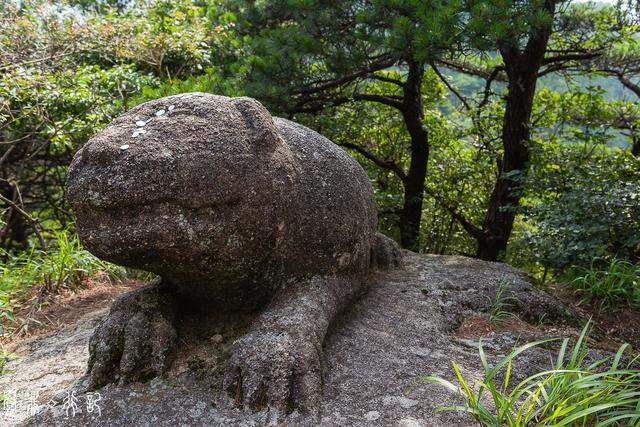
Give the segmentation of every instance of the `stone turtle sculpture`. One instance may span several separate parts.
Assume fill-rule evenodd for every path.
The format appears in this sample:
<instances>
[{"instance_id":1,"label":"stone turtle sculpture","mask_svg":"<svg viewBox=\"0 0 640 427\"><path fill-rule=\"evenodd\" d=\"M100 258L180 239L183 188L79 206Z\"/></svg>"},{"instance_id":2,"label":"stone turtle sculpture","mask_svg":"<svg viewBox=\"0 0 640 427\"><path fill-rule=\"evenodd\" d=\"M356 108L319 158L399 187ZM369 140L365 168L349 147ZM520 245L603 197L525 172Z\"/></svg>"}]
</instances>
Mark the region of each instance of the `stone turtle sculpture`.
<instances>
[{"instance_id":1,"label":"stone turtle sculpture","mask_svg":"<svg viewBox=\"0 0 640 427\"><path fill-rule=\"evenodd\" d=\"M154 272L160 276L152 284L119 298L92 336L87 376L91 390L108 383L144 380L167 370L177 342L176 321L184 310L253 311L259 312L248 332L232 345L225 369L223 389L233 402L252 409L273 408L280 414L296 409L313 412L318 406L321 392L321 347L332 321L366 288L368 272L374 268L393 268L400 264L400 251L393 241L376 232L376 208L371 184L359 164L329 140L302 125L272 116L260 103L250 98L231 98L200 93L191 93L154 100L138 106L117 118L77 153L69 170L68 197L77 216L77 228L83 244L96 256L121 265Z\"/></svg>"}]
</instances>

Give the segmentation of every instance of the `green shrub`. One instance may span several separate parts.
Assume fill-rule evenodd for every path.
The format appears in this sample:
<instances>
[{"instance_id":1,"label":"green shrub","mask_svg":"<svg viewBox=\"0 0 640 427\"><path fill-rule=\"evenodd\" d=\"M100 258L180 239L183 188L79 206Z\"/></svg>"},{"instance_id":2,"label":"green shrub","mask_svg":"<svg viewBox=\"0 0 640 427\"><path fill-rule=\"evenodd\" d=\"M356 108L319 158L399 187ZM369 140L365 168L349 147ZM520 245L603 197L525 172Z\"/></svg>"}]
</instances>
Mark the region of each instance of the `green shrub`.
<instances>
[{"instance_id":1,"label":"green shrub","mask_svg":"<svg viewBox=\"0 0 640 427\"><path fill-rule=\"evenodd\" d=\"M539 372L514 385L510 384L514 358L528 349L547 343L552 340L535 341L517 348L491 368L480 344L479 353L484 370L483 379L473 384L463 376L458 365L452 362L459 386L441 378L430 376L423 380L441 385L462 397L464 405L441 407L438 411L466 411L483 426L559 426L594 425L598 426L617 425L638 425L640 421L640 370L631 368L638 363L638 356L621 366L624 353L629 350L628 344L622 345L608 365L609 359L601 359L591 363L586 362L587 347L586 340L590 327L588 323L568 354L569 338L563 340L553 369ZM503 380L497 380L498 374L503 374Z\"/></svg>"},{"instance_id":2,"label":"green shrub","mask_svg":"<svg viewBox=\"0 0 640 427\"><path fill-rule=\"evenodd\" d=\"M589 268L593 258L608 259L614 257L631 261L640 261L640 161L627 152L604 147L582 148L576 145L547 147L543 155L548 161L534 167L528 183L530 190L526 203L523 230L514 252L520 256L528 251L531 259L546 268L559 271L575 266Z\"/></svg>"},{"instance_id":3,"label":"green shrub","mask_svg":"<svg viewBox=\"0 0 640 427\"><path fill-rule=\"evenodd\" d=\"M143 87L139 93L130 99L129 105L132 106L145 102L167 96L180 94L190 92L201 92L210 93L228 96L240 96L244 94L238 88L238 82L233 79L223 76L221 70L211 67L206 70L204 74L193 76L183 79L169 79L156 86L150 85Z\"/></svg>"},{"instance_id":4,"label":"green shrub","mask_svg":"<svg viewBox=\"0 0 640 427\"><path fill-rule=\"evenodd\" d=\"M581 294L584 301L596 303L604 310L614 309L625 305L636 309L640 308L640 265L634 264L624 260L614 258L603 265L596 260L592 261L589 268L576 267L569 274L573 275L574 279L568 282L569 286Z\"/></svg>"}]
</instances>

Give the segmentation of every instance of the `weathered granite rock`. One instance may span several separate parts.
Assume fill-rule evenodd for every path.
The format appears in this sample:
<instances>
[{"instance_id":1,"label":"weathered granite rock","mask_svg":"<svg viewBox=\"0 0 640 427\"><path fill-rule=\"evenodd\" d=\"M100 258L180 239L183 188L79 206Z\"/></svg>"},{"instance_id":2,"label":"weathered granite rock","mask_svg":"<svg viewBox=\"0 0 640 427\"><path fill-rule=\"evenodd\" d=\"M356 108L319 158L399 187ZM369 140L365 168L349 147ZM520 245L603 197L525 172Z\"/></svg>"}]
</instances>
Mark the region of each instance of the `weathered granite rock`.
<instances>
[{"instance_id":1,"label":"weathered granite rock","mask_svg":"<svg viewBox=\"0 0 640 427\"><path fill-rule=\"evenodd\" d=\"M528 284L522 273L504 264L490 263L462 257L431 256L406 253L403 269L377 274L368 293L356 303L353 309L340 318L326 343L322 362L324 382L319 417L308 417L296 411L287 418L286 425L338 425L355 426L388 425L426 426L476 425L466 415L458 413L433 413L438 406L459 403L456 397L443 388L431 384L415 383L422 375L435 374L453 380L450 361L455 359L468 377L481 378L481 365L477 352L478 339L461 339L454 332L464 319L482 313L487 313L501 283L506 283L506 292L517 301L516 315L536 316L528 307L542 306L548 311L545 321L562 323L568 314L559 302ZM178 325L184 341L178 350L175 362L165 378L157 378L145 383L134 383L123 386L108 385L100 390L100 412L87 413L85 394L77 394L79 413L66 415L64 405L46 409L25 423L32 426L93 426L118 425L148 426L261 425L268 424L272 415L266 407L260 412L249 412L224 406L219 399L227 349L246 328L251 316L217 316L204 323L199 317L186 318ZM9 368L13 373L0 377L0 388L26 390L38 387L46 398L60 391L60 378L66 378L68 373L60 371L60 366L68 366L70 354L76 367L81 365L89 355L79 353L88 340L87 326L95 325L95 316L54 335L28 344L29 355L10 363ZM506 331L489 333L481 339L490 363L523 342L545 337L546 332ZM513 369L514 381L539 369L549 368L555 352L549 349L536 348L521 354ZM212 340L221 345L211 347Z\"/></svg>"},{"instance_id":2,"label":"weathered granite rock","mask_svg":"<svg viewBox=\"0 0 640 427\"><path fill-rule=\"evenodd\" d=\"M131 109L94 137L76 155L69 170L68 195L77 217L77 229L83 243L93 254L112 262L157 273L163 278L135 293L121 297L91 339L87 386L93 390L111 382L125 383L147 379L167 371L181 339L176 322L180 316L200 311L201 315L222 312L233 313L262 309L250 327L230 348L222 386L232 405L257 411L267 406L284 416L295 408L308 413L318 412L320 401L322 344L334 319L366 288L371 268L398 267L401 253L394 241L376 234L377 214L372 186L359 164L329 140L305 127L283 119L273 119L260 103L250 98L233 98L197 93L162 98Z\"/></svg>"},{"instance_id":3,"label":"weathered granite rock","mask_svg":"<svg viewBox=\"0 0 640 427\"><path fill-rule=\"evenodd\" d=\"M192 93L158 99L138 106L117 118L104 130L90 140L75 156L69 171L68 196L77 217L77 228L84 245L95 255L118 264L154 272L184 290L185 295L217 299L227 307L237 305L244 308L270 297L282 286L282 278L334 273L352 270L361 273L367 268L377 220L372 187L360 165L337 146L315 132L293 122L273 117L256 101L249 98L230 98L200 93Z\"/></svg>"}]
</instances>

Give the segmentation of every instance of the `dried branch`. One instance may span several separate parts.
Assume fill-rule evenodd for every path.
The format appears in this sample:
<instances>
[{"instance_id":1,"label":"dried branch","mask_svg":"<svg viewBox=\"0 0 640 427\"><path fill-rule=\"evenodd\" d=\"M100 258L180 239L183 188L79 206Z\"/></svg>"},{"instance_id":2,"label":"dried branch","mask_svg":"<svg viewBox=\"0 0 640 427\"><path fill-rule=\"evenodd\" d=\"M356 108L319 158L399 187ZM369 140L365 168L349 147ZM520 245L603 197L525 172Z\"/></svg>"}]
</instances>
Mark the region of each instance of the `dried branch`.
<instances>
[{"instance_id":1,"label":"dried branch","mask_svg":"<svg viewBox=\"0 0 640 427\"><path fill-rule=\"evenodd\" d=\"M395 173L403 182L406 180L406 174L400 165L391 160L383 159L377 156L366 149L360 145L347 142L337 143L341 146L356 151L375 164L380 167L391 171Z\"/></svg>"}]
</instances>

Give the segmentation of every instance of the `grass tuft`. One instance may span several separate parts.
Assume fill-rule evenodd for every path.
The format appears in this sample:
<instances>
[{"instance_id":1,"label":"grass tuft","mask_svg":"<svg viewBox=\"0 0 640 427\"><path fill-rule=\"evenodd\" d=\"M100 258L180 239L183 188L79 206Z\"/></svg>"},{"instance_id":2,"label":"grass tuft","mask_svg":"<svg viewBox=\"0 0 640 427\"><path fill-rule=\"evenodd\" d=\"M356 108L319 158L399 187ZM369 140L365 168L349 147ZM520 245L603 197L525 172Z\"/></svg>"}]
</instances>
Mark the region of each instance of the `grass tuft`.
<instances>
[{"instance_id":1,"label":"grass tuft","mask_svg":"<svg viewBox=\"0 0 640 427\"><path fill-rule=\"evenodd\" d=\"M516 316L512 311L515 305L513 296L507 295L506 290L507 292L508 282L505 278L501 279L495 296L491 301L489 316L490 323L495 326L500 325L507 319Z\"/></svg>"},{"instance_id":2,"label":"grass tuft","mask_svg":"<svg viewBox=\"0 0 640 427\"><path fill-rule=\"evenodd\" d=\"M607 262L604 269L598 266L597 262L593 261L589 268L578 268L572 274L576 277L567 284L582 296L583 301L598 304L602 310L610 310L625 306L640 310L640 265L633 264L627 261L614 258Z\"/></svg>"},{"instance_id":3,"label":"grass tuft","mask_svg":"<svg viewBox=\"0 0 640 427\"><path fill-rule=\"evenodd\" d=\"M474 382L465 378L457 364L452 361L453 369L458 385L439 377L427 376L422 380L441 385L463 398L464 405L441 407L436 411L465 411L483 426L508 426L513 427L536 426L580 426L640 425L640 370L632 368L638 363L638 356L622 363L624 355L631 352L628 344L621 345L615 356L590 363L586 362L587 346L586 339L590 329L590 322L584 328L571 349L568 338L563 339L555 364L552 369L536 373L516 384L511 384L513 361L520 353L553 340L537 341L518 347L494 366L490 366L480 342L479 353L484 370L483 380ZM501 381L497 380L498 374L503 374Z\"/></svg>"}]
</instances>

